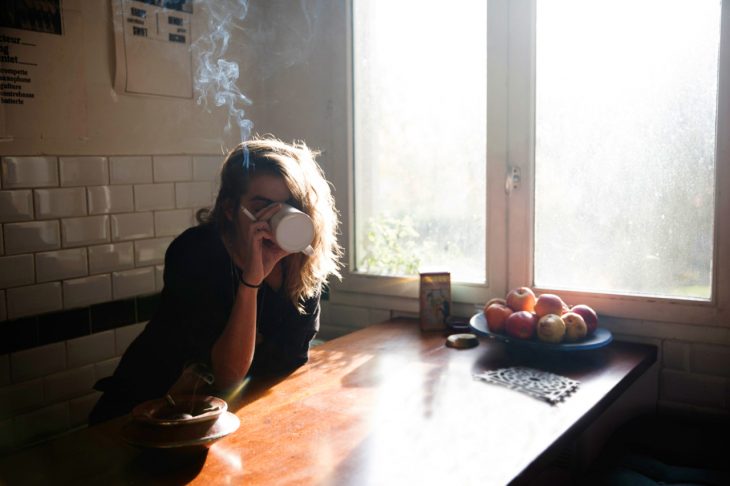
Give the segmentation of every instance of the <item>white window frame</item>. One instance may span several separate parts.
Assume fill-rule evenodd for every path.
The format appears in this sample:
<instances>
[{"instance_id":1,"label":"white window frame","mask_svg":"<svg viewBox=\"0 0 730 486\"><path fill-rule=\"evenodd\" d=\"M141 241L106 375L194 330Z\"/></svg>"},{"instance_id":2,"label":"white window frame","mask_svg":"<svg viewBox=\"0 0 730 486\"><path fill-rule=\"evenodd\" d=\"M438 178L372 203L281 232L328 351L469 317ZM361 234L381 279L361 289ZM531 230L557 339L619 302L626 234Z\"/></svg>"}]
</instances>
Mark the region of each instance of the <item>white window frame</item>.
<instances>
[{"instance_id":1,"label":"white window frame","mask_svg":"<svg viewBox=\"0 0 730 486\"><path fill-rule=\"evenodd\" d=\"M553 291L560 294L569 303L585 303L594 307L603 316L706 325L730 326L730 219L721 216L730 213L730 6L726 0L722 4L722 23L719 70L716 151L716 185L713 277L713 292L709 301L698 301L590 293L533 287L533 252L535 112L535 24L536 0L488 0L488 10L487 163L487 284L452 283L453 313L467 316L490 298L504 295L508 289L524 285L532 286L538 293ZM347 170L336 178L337 187L347 187L347 205L342 210L344 225L342 242L346 249L347 270L342 282L332 284L333 303L417 312L418 278L377 276L350 271L354 267L354 192L353 107L352 0L347 4L348 31L347 36L348 154ZM507 195L505 189L507 173L513 166L520 169L520 186Z\"/></svg>"}]
</instances>

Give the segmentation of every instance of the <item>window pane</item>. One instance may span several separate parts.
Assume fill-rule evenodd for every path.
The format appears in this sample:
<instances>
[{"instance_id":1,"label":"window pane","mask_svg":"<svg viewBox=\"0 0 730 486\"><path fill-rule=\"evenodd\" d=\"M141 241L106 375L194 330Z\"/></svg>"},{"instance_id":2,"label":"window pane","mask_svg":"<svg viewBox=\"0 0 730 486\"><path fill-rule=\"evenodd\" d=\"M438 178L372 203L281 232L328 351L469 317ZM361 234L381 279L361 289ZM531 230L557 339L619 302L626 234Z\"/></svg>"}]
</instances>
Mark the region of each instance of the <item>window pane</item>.
<instances>
[{"instance_id":1,"label":"window pane","mask_svg":"<svg viewBox=\"0 0 730 486\"><path fill-rule=\"evenodd\" d=\"M539 287L590 290L602 292L709 299L711 293L715 168L715 133L721 1L702 0L555 0L537 2L536 118L535 283Z\"/></svg>"},{"instance_id":2,"label":"window pane","mask_svg":"<svg viewBox=\"0 0 730 486\"><path fill-rule=\"evenodd\" d=\"M353 4L354 133L355 181L356 260L358 271L380 274L413 275L422 268L435 266L449 270L454 280L483 282L485 278L486 158L486 3L482 0L454 0L446 5L441 1L383 0L361 0Z\"/></svg>"}]
</instances>

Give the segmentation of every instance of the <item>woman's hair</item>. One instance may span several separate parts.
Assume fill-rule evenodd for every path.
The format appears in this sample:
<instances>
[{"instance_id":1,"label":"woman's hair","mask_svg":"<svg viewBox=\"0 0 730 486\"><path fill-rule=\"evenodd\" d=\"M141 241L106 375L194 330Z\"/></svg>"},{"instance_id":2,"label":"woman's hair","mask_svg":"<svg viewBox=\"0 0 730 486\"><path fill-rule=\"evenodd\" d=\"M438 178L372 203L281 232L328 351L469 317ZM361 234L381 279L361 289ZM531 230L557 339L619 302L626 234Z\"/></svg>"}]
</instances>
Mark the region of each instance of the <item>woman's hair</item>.
<instances>
[{"instance_id":1,"label":"woman's hair","mask_svg":"<svg viewBox=\"0 0 730 486\"><path fill-rule=\"evenodd\" d=\"M284 260L286 270L284 284L288 296L297 309L303 311L302 303L304 299L319 295L329 275L340 277L339 269L342 250L337 241L337 234L339 222L330 186L315 158L318 153L310 150L303 142L285 143L272 137L262 137L243 142L228 154L221 168L219 193L212 209L199 211L196 216L199 223L211 223L216 225L222 233L232 235L235 230L234 223L226 217L226 208L232 207L235 215L240 209L240 198L247 193L250 181L256 174L265 173L281 176L292 196L291 204L309 216L314 223L315 235L311 245L314 251L310 257L300 253L289 254Z\"/></svg>"}]
</instances>

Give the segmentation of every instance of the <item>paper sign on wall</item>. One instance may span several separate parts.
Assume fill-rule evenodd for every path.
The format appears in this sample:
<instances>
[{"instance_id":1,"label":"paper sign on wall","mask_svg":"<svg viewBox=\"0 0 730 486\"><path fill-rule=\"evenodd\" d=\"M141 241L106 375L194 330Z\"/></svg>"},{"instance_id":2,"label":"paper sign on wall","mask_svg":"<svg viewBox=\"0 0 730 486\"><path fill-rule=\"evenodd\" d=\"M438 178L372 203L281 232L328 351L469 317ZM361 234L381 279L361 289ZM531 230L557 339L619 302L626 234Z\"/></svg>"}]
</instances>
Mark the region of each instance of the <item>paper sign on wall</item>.
<instances>
[{"instance_id":1,"label":"paper sign on wall","mask_svg":"<svg viewBox=\"0 0 730 486\"><path fill-rule=\"evenodd\" d=\"M0 119L0 141L19 139L61 139L70 137L83 138L87 136L86 88L83 43L83 19L80 11L66 8L60 0L5 0L0 10Z\"/></svg>"},{"instance_id":2,"label":"paper sign on wall","mask_svg":"<svg viewBox=\"0 0 730 486\"><path fill-rule=\"evenodd\" d=\"M119 93L169 96L185 98L193 98L192 74L192 61L190 49L191 37L191 22L193 11L192 0L112 0L113 9L116 52L115 90Z\"/></svg>"}]
</instances>

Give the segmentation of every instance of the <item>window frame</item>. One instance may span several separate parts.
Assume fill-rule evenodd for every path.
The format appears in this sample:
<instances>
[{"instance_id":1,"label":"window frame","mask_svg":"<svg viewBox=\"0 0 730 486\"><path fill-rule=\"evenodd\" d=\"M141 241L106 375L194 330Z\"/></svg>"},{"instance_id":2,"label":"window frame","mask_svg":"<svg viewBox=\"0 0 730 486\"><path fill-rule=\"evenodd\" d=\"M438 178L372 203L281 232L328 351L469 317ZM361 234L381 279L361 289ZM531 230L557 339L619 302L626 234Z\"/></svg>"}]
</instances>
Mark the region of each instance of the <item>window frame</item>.
<instances>
[{"instance_id":1,"label":"window frame","mask_svg":"<svg viewBox=\"0 0 730 486\"><path fill-rule=\"evenodd\" d=\"M458 315L470 315L489 298L502 296L511 288L527 285L539 292L557 292L569 303L587 303L604 316L657 321L730 326L730 224L722 225L721 215L730 212L730 137L720 136L730 132L730 8L727 1L722 0L716 138L716 183L713 278L713 291L710 301L674 299L538 288L533 285L535 122L535 50L536 0L488 0L487 15L487 187L486 284L452 282L453 312ZM418 277L398 277L370 275L349 270L354 268L354 168L353 123L354 119L353 34L353 0L347 3L347 168L337 179L338 187L346 187L347 203L342 215L344 223L342 243L346 250L346 268L343 280L332 284L332 301L339 304L385 308L397 311L417 312ZM520 169L520 185L508 193L505 188L508 172L513 166Z\"/></svg>"}]
</instances>

